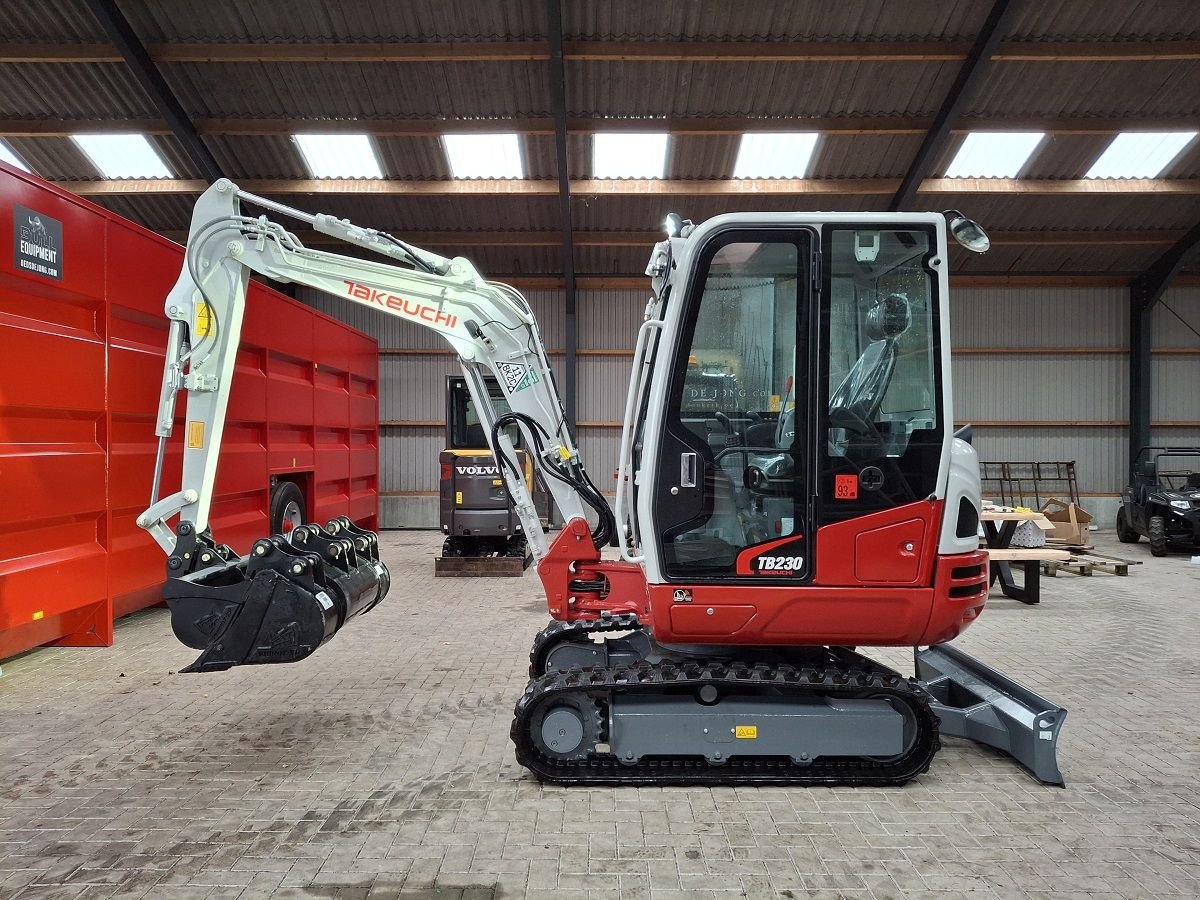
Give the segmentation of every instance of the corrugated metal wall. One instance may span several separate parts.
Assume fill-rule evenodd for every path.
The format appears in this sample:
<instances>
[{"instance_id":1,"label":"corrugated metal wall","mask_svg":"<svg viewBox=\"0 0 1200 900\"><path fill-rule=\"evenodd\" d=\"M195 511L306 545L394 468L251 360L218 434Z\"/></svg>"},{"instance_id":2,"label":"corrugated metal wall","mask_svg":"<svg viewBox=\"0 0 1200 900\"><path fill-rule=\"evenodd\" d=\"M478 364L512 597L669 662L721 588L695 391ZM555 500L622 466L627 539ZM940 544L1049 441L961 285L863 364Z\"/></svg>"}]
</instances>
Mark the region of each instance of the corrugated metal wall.
<instances>
[{"instance_id":1,"label":"corrugated metal wall","mask_svg":"<svg viewBox=\"0 0 1200 900\"><path fill-rule=\"evenodd\" d=\"M1121 287L957 288L952 303L956 421L979 423L974 438L982 458L996 460L1075 460L1084 494L1115 494L1124 483L1126 466L1128 291ZM427 497L437 490L436 458L443 442L444 377L457 367L431 331L364 308L302 291L305 301L377 337L381 348L381 421L398 423L381 428L381 494L394 499L383 504L384 526L435 527L436 507ZM580 449L598 485L608 490L615 464L632 344L643 315L647 290L627 289L578 291L578 408ZM1155 442L1200 445L1200 356L1200 338L1187 327L1200 329L1200 288L1171 289L1154 313L1154 422L1193 422L1192 427L1155 427ZM560 291L536 290L527 293L553 357L561 386L565 321Z\"/></svg>"}]
</instances>

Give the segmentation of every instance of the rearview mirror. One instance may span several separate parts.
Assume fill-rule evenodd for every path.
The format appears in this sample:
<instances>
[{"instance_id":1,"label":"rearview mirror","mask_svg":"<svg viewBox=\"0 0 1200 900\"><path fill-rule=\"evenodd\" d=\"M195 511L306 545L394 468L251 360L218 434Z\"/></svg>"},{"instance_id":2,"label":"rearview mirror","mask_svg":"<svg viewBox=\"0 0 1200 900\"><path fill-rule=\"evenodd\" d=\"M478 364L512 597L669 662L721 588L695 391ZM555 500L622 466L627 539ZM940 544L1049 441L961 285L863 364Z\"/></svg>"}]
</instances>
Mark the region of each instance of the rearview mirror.
<instances>
[{"instance_id":1,"label":"rearview mirror","mask_svg":"<svg viewBox=\"0 0 1200 900\"><path fill-rule=\"evenodd\" d=\"M944 214L950 217L949 226L950 233L960 244L969 250L978 253L986 252L990 247L990 240L984 229L976 222L956 210L948 210Z\"/></svg>"}]
</instances>

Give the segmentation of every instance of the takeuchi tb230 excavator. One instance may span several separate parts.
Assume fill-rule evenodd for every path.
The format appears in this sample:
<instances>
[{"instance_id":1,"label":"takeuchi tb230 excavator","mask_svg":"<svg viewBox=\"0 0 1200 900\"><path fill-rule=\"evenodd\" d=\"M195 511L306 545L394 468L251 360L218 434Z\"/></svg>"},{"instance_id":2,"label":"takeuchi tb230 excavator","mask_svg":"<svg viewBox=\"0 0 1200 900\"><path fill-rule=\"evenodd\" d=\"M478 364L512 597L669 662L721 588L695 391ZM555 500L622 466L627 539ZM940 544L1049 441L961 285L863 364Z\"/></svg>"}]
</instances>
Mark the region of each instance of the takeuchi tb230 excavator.
<instances>
[{"instance_id":1,"label":"takeuchi tb230 excavator","mask_svg":"<svg viewBox=\"0 0 1200 900\"><path fill-rule=\"evenodd\" d=\"M580 460L536 321L526 300L511 286L485 280L468 261L420 250L387 233L289 208L220 180L196 203L181 275L165 302L170 329L157 429L161 446L150 506L139 519L168 554L165 594L176 636L202 653L186 672L301 660L383 599L390 584L375 535L341 519L258 540L243 558L209 534L209 513L249 275L300 284L433 330L455 350L537 565L552 622L532 641L530 681L517 701L511 733L518 761L542 780L563 784L900 785L927 770L944 734L967 737L1011 754L1043 782L1062 784L1054 750L1066 711L948 644L982 612L988 588L988 558L978 545L980 485L974 449L953 431L946 233L975 250L987 249L983 229L958 213L743 213L719 216L698 225L669 216L667 238L655 246L647 269L653 291L636 337L612 510ZM566 525L552 538L544 532L512 445L518 430ZM180 390L187 392L182 489L160 497L162 464ZM362 259L309 248L269 214L295 219L388 260ZM914 647L916 677L908 677L857 652L857 647ZM498 413L486 387L490 375L501 385L508 409Z\"/></svg>"}]
</instances>

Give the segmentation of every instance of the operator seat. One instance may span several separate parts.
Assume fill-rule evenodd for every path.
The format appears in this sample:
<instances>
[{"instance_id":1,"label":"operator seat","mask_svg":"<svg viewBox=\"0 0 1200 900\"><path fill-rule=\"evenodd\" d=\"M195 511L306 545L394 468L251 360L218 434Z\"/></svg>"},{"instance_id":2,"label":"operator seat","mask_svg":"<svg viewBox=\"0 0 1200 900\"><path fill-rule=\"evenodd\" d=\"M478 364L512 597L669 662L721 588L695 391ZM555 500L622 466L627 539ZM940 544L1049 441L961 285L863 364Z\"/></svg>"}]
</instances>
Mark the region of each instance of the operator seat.
<instances>
[{"instance_id":1,"label":"operator seat","mask_svg":"<svg viewBox=\"0 0 1200 900\"><path fill-rule=\"evenodd\" d=\"M911 310L908 300L897 294L890 294L871 307L866 316L865 334L871 341L830 397L829 406L832 427L845 426L854 422L863 423L873 422L889 386L894 371L896 358L896 340L907 331L911 324ZM839 422L834 419L849 419L851 422Z\"/></svg>"},{"instance_id":2,"label":"operator seat","mask_svg":"<svg viewBox=\"0 0 1200 900\"><path fill-rule=\"evenodd\" d=\"M466 427L464 438L464 448L484 449L489 449L487 437L484 427L481 423L471 423Z\"/></svg>"}]
</instances>

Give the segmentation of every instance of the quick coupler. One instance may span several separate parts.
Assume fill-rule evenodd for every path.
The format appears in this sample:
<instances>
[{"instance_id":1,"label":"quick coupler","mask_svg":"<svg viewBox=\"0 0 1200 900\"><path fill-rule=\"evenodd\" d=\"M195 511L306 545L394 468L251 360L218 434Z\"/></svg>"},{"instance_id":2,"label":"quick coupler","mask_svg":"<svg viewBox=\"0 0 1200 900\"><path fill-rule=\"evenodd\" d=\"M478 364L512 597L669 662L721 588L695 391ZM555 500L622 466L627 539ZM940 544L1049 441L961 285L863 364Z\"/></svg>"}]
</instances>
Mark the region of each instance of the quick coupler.
<instances>
[{"instance_id":1,"label":"quick coupler","mask_svg":"<svg viewBox=\"0 0 1200 900\"><path fill-rule=\"evenodd\" d=\"M244 558L205 535L196 535L188 522L178 525L176 550L168 560L168 576L163 595L170 611L173 631L181 642L202 654L181 672L219 671L235 666L302 661L339 631L351 618L369 611L387 595L391 577L379 557L378 536L341 516L323 527L313 524L298 526L286 536L276 535L257 541Z\"/></svg>"}]
</instances>

